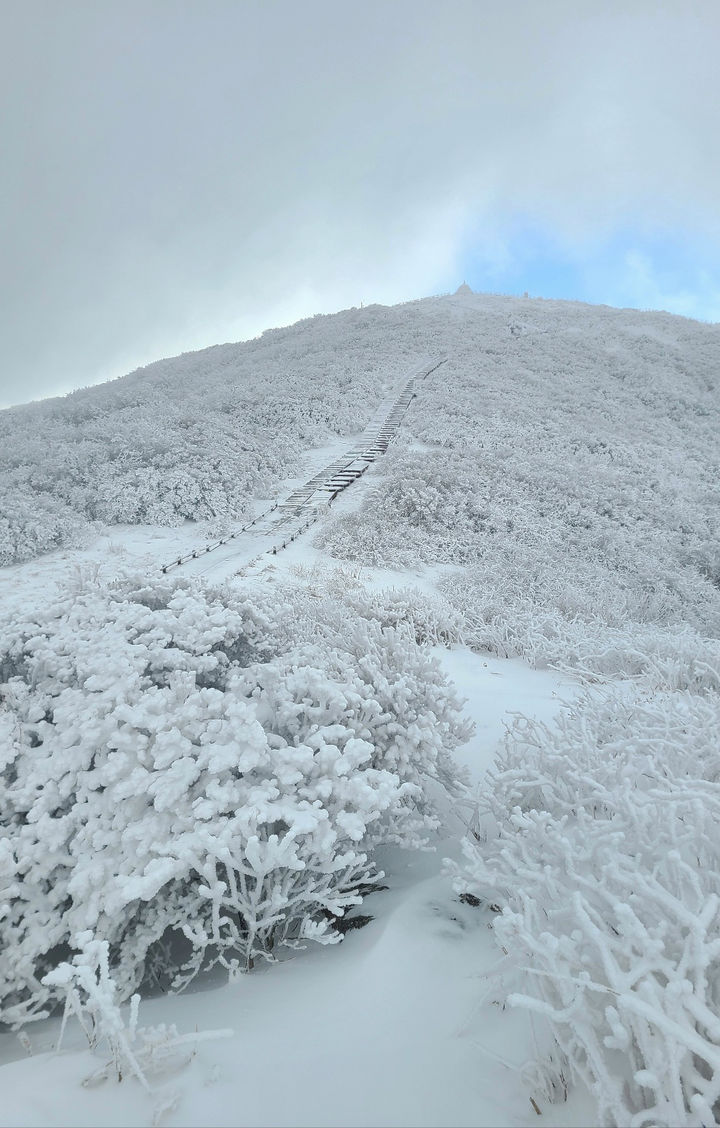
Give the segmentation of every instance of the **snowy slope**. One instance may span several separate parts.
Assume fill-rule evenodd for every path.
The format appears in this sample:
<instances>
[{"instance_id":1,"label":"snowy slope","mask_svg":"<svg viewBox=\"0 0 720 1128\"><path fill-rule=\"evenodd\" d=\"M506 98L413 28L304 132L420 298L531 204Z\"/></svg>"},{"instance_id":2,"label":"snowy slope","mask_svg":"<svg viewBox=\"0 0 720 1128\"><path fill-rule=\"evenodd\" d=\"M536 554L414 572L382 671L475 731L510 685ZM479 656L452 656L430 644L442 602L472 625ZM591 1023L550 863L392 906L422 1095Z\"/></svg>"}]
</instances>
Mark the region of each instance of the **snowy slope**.
<instances>
[{"instance_id":1,"label":"snowy slope","mask_svg":"<svg viewBox=\"0 0 720 1128\"><path fill-rule=\"evenodd\" d=\"M452 361L436 380L437 399L428 398L416 425L445 446L458 412L468 414L476 427L476 441L533 451L528 425L539 426L538 408L567 405L573 424L565 442L579 442L584 452L583 472L607 459L608 431L632 414L636 423L649 415L663 418L662 441L672 441L683 428L700 444L715 424L718 329L675 317L558 302L460 294L388 308L375 306L312 319L243 344L225 345L161 362L110 383L0 414L2 561L22 560L78 539L90 522L155 524L244 517L254 496L270 496L306 450L335 436L357 433L368 422L380 399L429 356L452 355Z\"/></svg>"},{"instance_id":2,"label":"snowy slope","mask_svg":"<svg viewBox=\"0 0 720 1128\"><path fill-rule=\"evenodd\" d=\"M449 359L418 388L388 450L311 527L273 556L273 525L260 525L176 569L195 583L228 582L238 599L254 591L280 616L273 629L293 634L317 663L340 598L353 615L395 625L423 652L430 646L467 703L476 736L455 751L479 790L455 802L427 785L443 811L434 852L377 847L389 889L369 895L360 911L375 918L338 945L295 953L228 986L211 975L182 996L143 999L140 1021L189 1031L232 1027L233 1033L155 1078L151 1096L131 1077L84 1089L79 1082L99 1065L72 1022L61 1057L49 1057L60 1025L54 1017L27 1028L34 1054L28 1060L13 1033L0 1034L0 1077L7 1093L0 1124L130 1123L208 1124L530 1124L540 1111L553 1124L625 1123L635 1114L666 1125L707 1123L713 1087L687 1065L707 1043L706 1074L712 1079L714 1046L674 988L688 926L711 1007L720 990L715 917L696 925L695 895L711 904L720 861L712 836L693 837L720 803L713 751L720 721L719 329L668 315L483 295L455 295L316 318L258 339L161 362L112 384L0 414L4 498L0 508L6 566L0 570L2 667L14 675L3 738L31 763L54 695L43 662L74 668L67 624L86 605L99 623L128 570L147 590L147 608L164 605L162 565L228 536L359 444L370 420L432 356ZM655 1006L641 1031L603 958L619 933L587 891L601 870L600 893L636 862L649 890L623 972ZM657 945L651 908L671 894L683 927L665 937L671 963L656 969L642 944ZM590 966L599 988L582 999L583 1022L556 1017L573 1009L542 983L577 983ZM86 739L95 689L80 676L63 723ZM110 625L94 634L84 619L83 654L114 659ZM555 1026L505 1004L517 989L556 1013ZM404 670L387 668L390 643L377 651L378 679L402 687L391 707L400 715ZM598 950L580 944L584 910L601 924ZM646 1066L657 1044L686 1079ZM587 1048L625 1040L629 1054L598 1051L587 1069ZM153 637L160 659L174 640L164 621ZM562 846L569 834L586 861L578 872ZM676 848L686 879L662 868ZM602 992L611 992L624 1017L609 1017ZM206 630L223 632L223 613L216 604ZM643 842L632 838L640 824L659 828ZM479 908L458 900L461 888L480 898ZM456 862L455 884L442 868L445 856ZM57 631L43 613L57 599ZM659 1040L670 1015L675 1042ZM486 978L502 956L506 952L502 977ZM565 965L552 962L555 942L563 946Z\"/></svg>"}]
</instances>

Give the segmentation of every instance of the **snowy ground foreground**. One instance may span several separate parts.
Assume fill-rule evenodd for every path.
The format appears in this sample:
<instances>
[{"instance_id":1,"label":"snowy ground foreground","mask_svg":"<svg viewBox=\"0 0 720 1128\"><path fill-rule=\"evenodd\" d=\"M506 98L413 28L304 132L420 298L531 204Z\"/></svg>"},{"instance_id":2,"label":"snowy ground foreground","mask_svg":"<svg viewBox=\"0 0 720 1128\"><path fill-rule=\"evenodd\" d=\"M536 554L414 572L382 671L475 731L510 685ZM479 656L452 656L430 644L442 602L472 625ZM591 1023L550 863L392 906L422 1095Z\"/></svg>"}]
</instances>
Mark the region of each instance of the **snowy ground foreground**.
<instances>
[{"instance_id":1,"label":"snowy ground foreground","mask_svg":"<svg viewBox=\"0 0 720 1128\"><path fill-rule=\"evenodd\" d=\"M431 853L392 852L383 859L390 888L368 899L362 909L376 918L361 931L351 932L339 947L316 948L227 985L175 997L145 1000L140 1008L142 1024L175 1024L180 1032L232 1027L233 1038L202 1044L186 1068L156 1082L157 1092L150 1098L133 1078L85 1089L81 1082L102 1063L84 1047L82 1034L71 1026L67 1047L58 1057L51 1053L60 1026L57 1020L28 1027L34 1056L27 1058L14 1035L4 1034L0 1041L1 1125L145 1125L162 1104L178 1097L177 1107L162 1117L170 1125L518 1125L538 1122L530 1101L534 1089L519 1076L521 1067L536 1056L527 1014L500 1010L491 991L485 1004L477 1007L482 975L497 962L498 953L489 930L490 913L459 904L441 870L443 856L457 856L462 823L448 811L448 827L455 832ZM437 649L438 656L464 696L479 728L461 755L477 780L490 764L507 709L520 709L539 717L551 717L573 686L551 672L532 671L521 662L484 658L459 647L450 652ZM594 1124L592 1101L577 1090L566 1105L542 1108L547 1121L555 1125Z\"/></svg>"}]
</instances>

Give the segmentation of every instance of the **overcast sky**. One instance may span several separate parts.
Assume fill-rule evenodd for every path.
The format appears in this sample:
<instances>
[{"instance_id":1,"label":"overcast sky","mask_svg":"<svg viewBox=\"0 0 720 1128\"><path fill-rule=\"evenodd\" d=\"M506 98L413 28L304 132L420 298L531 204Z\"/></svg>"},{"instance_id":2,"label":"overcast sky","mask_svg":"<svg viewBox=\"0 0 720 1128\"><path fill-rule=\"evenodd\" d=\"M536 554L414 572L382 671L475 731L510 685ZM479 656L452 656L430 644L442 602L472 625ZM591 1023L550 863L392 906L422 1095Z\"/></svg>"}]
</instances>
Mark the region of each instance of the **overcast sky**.
<instances>
[{"instance_id":1,"label":"overcast sky","mask_svg":"<svg viewBox=\"0 0 720 1128\"><path fill-rule=\"evenodd\" d=\"M268 327L366 302L395 302L455 288L464 277L475 288L660 308L720 321L720 2L714 0L193 0L0 0L0 404L16 403L108 379L164 355L255 335Z\"/></svg>"}]
</instances>

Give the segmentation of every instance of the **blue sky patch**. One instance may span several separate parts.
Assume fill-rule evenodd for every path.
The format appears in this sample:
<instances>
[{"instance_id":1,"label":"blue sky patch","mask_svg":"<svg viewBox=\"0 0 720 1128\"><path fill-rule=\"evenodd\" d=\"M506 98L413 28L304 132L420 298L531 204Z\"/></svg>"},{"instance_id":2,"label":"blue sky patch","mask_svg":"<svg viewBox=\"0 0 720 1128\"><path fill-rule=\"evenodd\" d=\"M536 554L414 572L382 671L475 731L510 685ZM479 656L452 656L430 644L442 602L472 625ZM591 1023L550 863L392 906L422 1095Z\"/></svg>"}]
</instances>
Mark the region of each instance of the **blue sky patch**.
<instances>
[{"instance_id":1,"label":"blue sky patch","mask_svg":"<svg viewBox=\"0 0 720 1128\"><path fill-rule=\"evenodd\" d=\"M706 321L720 321L720 245L683 232L625 228L616 230L605 238L571 242L555 235L548 228L529 222L517 223L487 238L477 232L460 259L460 274L474 290L521 294L527 291L531 297L559 298L643 309L661 309Z\"/></svg>"}]
</instances>

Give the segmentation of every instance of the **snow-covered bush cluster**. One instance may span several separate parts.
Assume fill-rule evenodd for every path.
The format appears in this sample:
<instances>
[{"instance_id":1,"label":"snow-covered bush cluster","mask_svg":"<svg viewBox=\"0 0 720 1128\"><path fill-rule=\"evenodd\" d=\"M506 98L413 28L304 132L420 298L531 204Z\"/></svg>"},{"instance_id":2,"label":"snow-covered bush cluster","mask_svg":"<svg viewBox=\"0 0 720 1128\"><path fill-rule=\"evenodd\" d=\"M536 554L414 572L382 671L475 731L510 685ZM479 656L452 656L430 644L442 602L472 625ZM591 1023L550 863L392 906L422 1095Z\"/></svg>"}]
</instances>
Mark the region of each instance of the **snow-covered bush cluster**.
<instances>
[{"instance_id":1,"label":"snow-covered bush cluster","mask_svg":"<svg viewBox=\"0 0 720 1128\"><path fill-rule=\"evenodd\" d=\"M717 1123L720 1116L720 848L717 829L720 818L720 665L715 665L715 689L677 692L625 686L585 697L550 728L520 718L480 800L480 819L466 846L467 864L457 886L503 910L494 925L498 941L525 973L522 992L510 1000L551 1018L561 1048L598 1098L602 1124L700 1127Z\"/></svg>"},{"instance_id":2,"label":"snow-covered bush cluster","mask_svg":"<svg viewBox=\"0 0 720 1128\"><path fill-rule=\"evenodd\" d=\"M337 615L349 607L352 614L378 623L383 627L408 628L418 644L450 646L463 641L463 616L439 593L422 591L410 585L374 589L364 586L361 572L353 573L346 567L315 563L311 567L301 566L293 570L295 576L302 581L301 589L291 588L295 612L293 631L297 628L301 616L304 621L304 629L318 631L343 629ZM280 584L275 590L287 590L286 585Z\"/></svg>"},{"instance_id":3,"label":"snow-covered bush cluster","mask_svg":"<svg viewBox=\"0 0 720 1128\"><path fill-rule=\"evenodd\" d=\"M74 936L88 931L109 945L111 973L124 999L152 976L179 987L216 961L232 971L308 939L337 940L332 922L378 881L372 852L379 843L418 845L438 824L437 797L461 786L450 752L468 734L456 700L437 664L417 645L410 625L387 626L362 610L361 599L322 603L322 622L309 616L307 595L279 589L205 589L182 580L156 582L130 577L67 595L27 620L3 624L0 657L0 812L0 997L3 1020L17 1026L55 1003L61 985L47 973L69 957Z\"/></svg>"},{"instance_id":4,"label":"snow-covered bush cluster","mask_svg":"<svg viewBox=\"0 0 720 1128\"><path fill-rule=\"evenodd\" d=\"M219 346L150 365L124 378L63 397L0 412L0 565L22 560L75 541L92 522L176 525L185 519L223 521L244 516L253 496L271 494L280 480L297 471L301 454L334 436L363 429L386 387L425 357L407 330L397 342L391 337L379 363L374 346L377 315L373 310L347 311L339 319L320 316L243 344Z\"/></svg>"},{"instance_id":5,"label":"snow-covered bush cluster","mask_svg":"<svg viewBox=\"0 0 720 1128\"><path fill-rule=\"evenodd\" d=\"M379 565L455 564L442 589L469 621L471 643L481 648L546 661L564 661L564 645L604 624L616 630L649 624L689 626L704 635L720 636L720 513L716 486L718 469L720 330L678 318L550 302L514 302L515 319L526 309L523 334L508 331L509 299L446 298L448 364L419 385L405 428L425 449L392 454L365 479L376 487L361 512L338 517L321 533L322 543L339 559Z\"/></svg>"},{"instance_id":6,"label":"snow-covered bush cluster","mask_svg":"<svg viewBox=\"0 0 720 1128\"><path fill-rule=\"evenodd\" d=\"M479 577L464 575L445 579L441 584L455 608L464 608L462 632L464 640L475 649L495 653L502 657L522 656L538 669L550 665L570 671L591 682L616 677L636 677L641 675L652 683L682 688L692 685L716 685L720 640L683 623L679 608L671 625L616 615L597 613L576 611L574 615L564 614L555 607L545 607L534 598L517 588L511 601L505 602L501 593L480 582ZM609 598L616 593L605 587Z\"/></svg>"}]
</instances>

